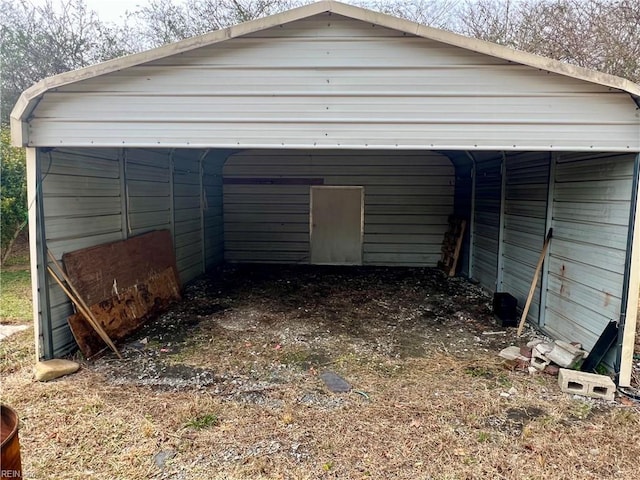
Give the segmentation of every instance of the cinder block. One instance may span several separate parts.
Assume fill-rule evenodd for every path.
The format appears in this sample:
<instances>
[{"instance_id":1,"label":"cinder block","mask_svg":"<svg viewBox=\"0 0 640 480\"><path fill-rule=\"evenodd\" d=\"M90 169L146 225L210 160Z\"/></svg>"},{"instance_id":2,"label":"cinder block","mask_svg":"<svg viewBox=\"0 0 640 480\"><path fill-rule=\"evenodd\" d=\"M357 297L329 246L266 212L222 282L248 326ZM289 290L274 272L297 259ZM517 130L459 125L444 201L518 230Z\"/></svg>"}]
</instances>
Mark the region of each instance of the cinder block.
<instances>
[{"instance_id":1,"label":"cinder block","mask_svg":"<svg viewBox=\"0 0 640 480\"><path fill-rule=\"evenodd\" d=\"M616 389L616 387L612 379L607 376L584 372L561 368L559 371L558 382L562 392L576 394L613 401Z\"/></svg>"},{"instance_id":2,"label":"cinder block","mask_svg":"<svg viewBox=\"0 0 640 480\"><path fill-rule=\"evenodd\" d=\"M535 348L532 351L532 356L530 360L531 365L541 371L542 371L550 364L550 360L548 359Z\"/></svg>"}]
</instances>

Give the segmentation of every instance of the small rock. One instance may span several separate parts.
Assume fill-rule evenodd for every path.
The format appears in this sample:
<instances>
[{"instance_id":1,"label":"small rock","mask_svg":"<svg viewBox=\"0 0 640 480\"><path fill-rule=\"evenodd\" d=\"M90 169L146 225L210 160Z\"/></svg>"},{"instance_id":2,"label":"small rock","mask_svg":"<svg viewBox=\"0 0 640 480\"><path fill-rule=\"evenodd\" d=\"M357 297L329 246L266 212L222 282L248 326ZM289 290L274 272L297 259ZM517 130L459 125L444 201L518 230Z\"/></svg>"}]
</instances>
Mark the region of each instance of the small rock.
<instances>
[{"instance_id":1,"label":"small rock","mask_svg":"<svg viewBox=\"0 0 640 480\"><path fill-rule=\"evenodd\" d=\"M320 375L321 379L325 384L330 391L334 393L345 393L351 390L351 385L342 378L336 374L332 372L325 372Z\"/></svg>"},{"instance_id":2,"label":"small rock","mask_svg":"<svg viewBox=\"0 0 640 480\"><path fill-rule=\"evenodd\" d=\"M157 453L153 456L153 460L156 466L161 469L164 468L166 461L171 459L176 455L175 451L171 450L164 450Z\"/></svg>"},{"instance_id":3,"label":"small rock","mask_svg":"<svg viewBox=\"0 0 640 480\"><path fill-rule=\"evenodd\" d=\"M518 360L526 362L530 359L521 355L520 352L520 348L516 346L510 346L500 351L499 356L508 360Z\"/></svg>"},{"instance_id":4,"label":"small rock","mask_svg":"<svg viewBox=\"0 0 640 480\"><path fill-rule=\"evenodd\" d=\"M506 392L501 392L500 395L500 397L507 398L511 397L510 396L510 394Z\"/></svg>"},{"instance_id":5,"label":"small rock","mask_svg":"<svg viewBox=\"0 0 640 480\"><path fill-rule=\"evenodd\" d=\"M532 375L539 373L539 370L536 368L532 366L529 366L528 368L528 372L531 376Z\"/></svg>"},{"instance_id":6,"label":"small rock","mask_svg":"<svg viewBox=\"0 0 640 480\"><path fill-rule=\"evenodd\" d=\"M61 359L54 359L52 360L37 362L34 369L35 379L43 382L51 380L74 373L79 370L80 366L78 363L72 361Z\"/></svg>"},{"instance_id":7,"label":"small rock","mask_svg":"<svg viewBox=\"0 0 640 480\"><path fill-rule=\"evenodd\" d=\"M517 394L518 392L518 391L515 387L511 387L508 391L509 395L513 395L512 396Z\"/></svg>"}]
</instances>

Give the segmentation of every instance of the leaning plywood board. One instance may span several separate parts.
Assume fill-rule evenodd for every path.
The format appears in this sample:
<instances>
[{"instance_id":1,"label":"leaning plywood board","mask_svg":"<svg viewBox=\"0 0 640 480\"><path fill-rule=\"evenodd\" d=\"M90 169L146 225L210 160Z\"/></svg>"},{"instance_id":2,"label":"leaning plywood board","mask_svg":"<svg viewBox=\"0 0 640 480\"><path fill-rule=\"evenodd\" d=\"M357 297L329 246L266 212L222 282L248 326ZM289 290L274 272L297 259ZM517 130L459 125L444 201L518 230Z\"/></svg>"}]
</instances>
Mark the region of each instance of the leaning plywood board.
<instances>
[{"instance_id":1,"label":"leaning plywood board","mask_svg":"<svg viewBox=\"0 0 640 480\"><path fill-rule=\"evenodd\" d=\"M67 274L81 297L89 305L93 305L111 297L139 283L144 277L161 272L168 268L172 268L178 278L174 251L170 232L166 230L159 230L124 240L87 248L64 254L62 258Z\"/></svg>"},{"instance_id":2,"label":"leaning plywood board","mask_svg":"<svg viewBox=\"0 0 640 480\"><path fill-rule=\"evenodd\" d=\"M159 231L126 240L84 249L63 255L63 261L71 282L88 305L97 322L113 341L117 342L136 330L152 316L164 310L172 303L180 299L180 294L174 254L170 234L165 231ZM69 318L70 327L78 345L87 358L93 358L104 349L104 343L88 325L83 315L78 313Z\"/></svg>"}]
</instances>

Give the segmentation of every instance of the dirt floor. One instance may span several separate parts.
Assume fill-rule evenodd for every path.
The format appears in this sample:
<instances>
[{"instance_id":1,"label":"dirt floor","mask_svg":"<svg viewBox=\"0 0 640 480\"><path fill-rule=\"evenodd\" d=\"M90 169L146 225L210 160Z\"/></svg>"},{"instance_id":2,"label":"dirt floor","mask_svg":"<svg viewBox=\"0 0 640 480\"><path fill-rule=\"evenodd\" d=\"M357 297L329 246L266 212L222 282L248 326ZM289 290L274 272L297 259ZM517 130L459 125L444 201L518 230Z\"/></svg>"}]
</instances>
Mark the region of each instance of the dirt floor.
<instances>
[{"instance_id":1,"label":"dirt floor","mask_svg":"<svg viewBox=\"0 0 640 480\"><path fill-rule=\"evenodd\" d=\"M2 363L2 398L20 413L23 465L27 478L152 478L156 479L351 478L444 479L483 478L637 478L637 460L640 456L640 406L626 399L608 402L561 394L555 377L543 374L529 375L523 368L496 356L504 346L526 343L532 331L516 342L514 328L502 329L490 314L490 300L481 290L460 279L449 279L433 269L270 267L225 267L187 286L183 301L138 333L122 349L124 361L109 355L83 366L77 374L47 383L32 382L29 333L18 333L1 349L12 358ZM348 393L331 393L321 378L328 372L338 374L352 386Z\"/></svg>"}]
</instances>

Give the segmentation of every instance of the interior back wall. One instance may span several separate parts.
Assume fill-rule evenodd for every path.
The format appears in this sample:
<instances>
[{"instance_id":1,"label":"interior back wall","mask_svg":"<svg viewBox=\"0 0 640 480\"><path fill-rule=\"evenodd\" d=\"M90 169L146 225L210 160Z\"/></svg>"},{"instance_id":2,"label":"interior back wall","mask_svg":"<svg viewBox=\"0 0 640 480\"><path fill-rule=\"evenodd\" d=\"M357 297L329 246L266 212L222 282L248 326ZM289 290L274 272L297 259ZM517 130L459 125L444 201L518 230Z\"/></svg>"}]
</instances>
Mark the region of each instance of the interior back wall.
<instances>
[{"instance_id":1,"label":"interior back wall","mask_svg":"<svg viewBox=\"0 0 640 480\"><path fill-rule=\"evenodd\" d=\"M224 166L224 214L225 260L232 262L265 262L310 263L309 218L310 186L314 184L356 186L364 186L364 230L363 265L380 265L435 266L440 258L441 243L448 224L448 217L453 211L455 178L453 165L447 157L431 152L319 151L315 152L254 150L241 152L230 157Z\"/></svg>"}]
</instances>

